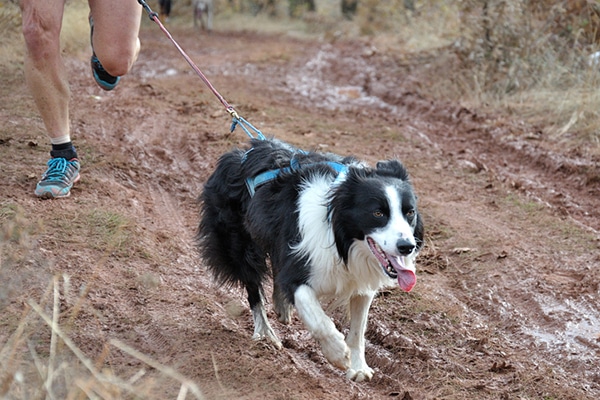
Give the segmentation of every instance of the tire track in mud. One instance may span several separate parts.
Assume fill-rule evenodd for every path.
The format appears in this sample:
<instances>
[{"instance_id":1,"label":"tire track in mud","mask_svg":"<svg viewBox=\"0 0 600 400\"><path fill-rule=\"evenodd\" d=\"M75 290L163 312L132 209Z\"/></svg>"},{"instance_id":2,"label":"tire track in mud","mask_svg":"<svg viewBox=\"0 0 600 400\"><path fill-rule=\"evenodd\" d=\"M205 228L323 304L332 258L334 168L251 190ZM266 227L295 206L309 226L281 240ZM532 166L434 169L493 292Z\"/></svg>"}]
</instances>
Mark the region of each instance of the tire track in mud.
<instances>
[{"instance_id":1,"label":"tire track in mud","mask_svg":"<svg viewBox=\"0 0 600 400\"><path fill-rule=\"evenodd\" d=\"M537 138L529 138L529 129L521 124L485 116L461 107L428 100L402 82L402 77L386 76L370 58L357 56L358 51L347 54L326 44L316 51L301 67L292 69L284 78L286 89L298 105L327 109L359 111L366 107L396 116L398 123L415 127L430 144L454 160L455 167L466 166L476 173L483 171L502 186L521 192L556 215L568 218L600 240L600 208L597 178L600 174L600 164L597 160L565 155L537 144ZM572 261L570 256L557 254L557 262L566 264L562 271L566 274L564 282L559 281L560 271L553 271L540 282L535 279L524 283L527 289L522 293L533 293L533 298L523 299L518 290L506 290L507 285L497 284L493 275L477 290L480 301L465 297L457 301L479 308L481 320L488 320L485 314L492 315L500 324L518 326L509 335L514 341L533 344L539 351L547 354L546 360L564 360L570 368L555 367L566 377L573 368L593 382L600 379L593 367L600 359L600 312L597 307L600 301L599 289L593 278L578 285L572 277L593 270L600 260L600 256L583 256L580 264ZM383 348L370 350L372 355L383 370L393 371L397 365L385 361L385 339L372 332L370 340ZM575 285L566 296L557 296L551 285ZM585 391L600 391L585 384ZM539 284L549 287L540 293ZM553 260L538 260L546 264ZM538 361L545 362L542 356Z\"/></svg>"},{"instance_id":2,"label":"tire track in mud","mask_svg":"<svg viewBox=\"0 0 600 400\"><path fill-rule=\"evenodd\" d=\"M461 327L451 321L453 315L413 309L410 298L383 298L375 302L369 332L368 360L381 372L370 385L380 392L394 396L404 393L444 397L442 389L429 385L427 394L409 390L413 387L428 387L417 379L425 375L434 380L450 379L466 385L465 394L477 397L476 387L487 387L492 394L504 394L505 387L515 388L518 372L532 366L519 353L533 351L530 361L540 367L539 377L549 364L564 381L582 385L593 381L580 398L600 393L597 374L592 367L598 358L594 334L599 323L597 273L585 281L586 267L592 271L600 260L589 255L573 256L573 249L533 253L544 245L533 230L521 231L522 221L494 221L495 217L516 217L499 209L499 199L511 190L524 193L557 209L562 206L570 214L592 227L598 212L593 206L593 194L580 196L581 183L563 186L558 196L554 185L560 181L548 179L557 171L548 171L540 148L519 145L519 125L478 114L470 110L425 99L406 76L389 76L369 49L350 51L342 45L320 45L282 64L246 61L237 53L234 61L220 60L208 68L215 79L236 79L234 86L246 80L248 85L234 96L253 98L244 92L260 87L292 107L335 111L314 116L326 118L336 113L362 113L374 119L382 119L406 129L407 142L414 147L411 162L418 158L440 163L436 173L425 174L432 182L424 182L423 204L435 229L447 229L458 238L448 238L434 232L431 237L435 247L424 253L420 264L433 273L421 282L423 293L439 299L460 316ZM151 215L169 215L163 226L171 235L194 226L189 198L197 195L215 157L202 149L207 145L224 150L238 141L211 138L219 123L204 118L199 122L204 141L201 146L186 136L190 129L171 114L162 114L164 119L155 124L146 120L134 129L127 143L147 182L145 190L151 193ZM246 344L252 332L247 318L233 322L220 307L208 306L192 290L207 290L221 301L224 292L212 288L208 278L198 271L193 260L183 259L192 263L187 268L174 266L168 273L199 280L182 294L166 293L154 324L163 325L157 337L150 334L151 326L140 328L154 351L159 351L170 331L163 326L179 319L190 325L190 334L207 335L192 317L209 313L215 326ZM252 342L240 352L274 357L303 371L312 382L323 381L335 385L341 375L324 365L312 340L295 334L303 328L297 323L290 328L275 326L289 339L283 354L273 355L270 350L254 347ZM185 89L169 81L174 75L158 73L149 90L142 76L138 91L150 90L162 100L169 99L166 92ZM184 309L191 315L160 319L160 315L168 312L170 297L190 296L194 310ZM406 154L405 143L377 143L370 137L359 144L381 146L390 154ZM471 234L479 240L471 249L459 254L452 251ZM576 240L553 235L546 238L569 247ZM172 67L148 63L160 73ZM178 132L157 140L163 130ZM543 270L527 273L528 263ZM516 286L510 273L523 276ZM220 361L233 370L236 362ZM444 270L431 265L444 260ZM471 164L472 172L456 172ZM179 288L179 277L173 277L172 285ZM480 209L469 214L470 203ZM356 398L368 396L361 388ZM195 251L191 247L183 246L184 253ZM492 189L479 184L487 179ZM455 184L450 191L444 179ZM451 216L448 208L464 217ZM180 155L190 160L171 160ZM342 134L334 140L348 141ZM349 142L342 149L353 149ZM257 99L251 107L260 107ZM188 193L178 192L187 186ZM349 391L358 386L348 384ZM392 306L397 310L381 309Z\"/></svg>"},{"instance_id":3,"label":"tire track in mud","mask_svg":"<svg viewBox=\"0 0 600 400\"><path fill-rule=\"evenodd\" d=\"M300 68L294 68L286 75L285 84L298 103L306 107L358 111L362 108L369 107L396 116L400 123L414 115L419 119L426 116L429 127L427 135L433 142L450 149L463 148L474 168L489 171L535 200L553 208L557 213L567 215L600 238L600 160L585 155L563 154L540 144L541 135L540 128L492 116L477 113L464 107L428 99L421 95L417 87L411 87L415 79L401 75L398 69L387 70L376 67L390 61L376 61L371 47L348 50L324 45ZM436 132L446 132L442 136Z\"/></svg>"}]
</instances>

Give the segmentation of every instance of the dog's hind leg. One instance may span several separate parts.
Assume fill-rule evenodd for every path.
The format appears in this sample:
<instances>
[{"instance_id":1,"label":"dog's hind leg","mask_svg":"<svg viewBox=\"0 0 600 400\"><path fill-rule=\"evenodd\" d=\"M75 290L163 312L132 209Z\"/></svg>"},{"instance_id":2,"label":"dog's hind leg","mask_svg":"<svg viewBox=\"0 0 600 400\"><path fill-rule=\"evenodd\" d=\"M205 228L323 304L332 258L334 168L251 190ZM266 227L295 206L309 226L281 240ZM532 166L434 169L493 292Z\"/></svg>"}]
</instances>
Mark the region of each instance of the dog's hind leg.
<instances>
[{"instance_id":1,"label":"dog's hind leg","mask_svg":"<svg viewBox=\"0 0 600 400\"><path fill-rule=\"evenodd\" d=\"M312 335L320 344L324 355L332 365L345 371L350 368L350 350L345 341L342 333L337 330L334 323L324 312L313 289L307 285L300 285L296 290L294 294L295 305L298 315Z\"/></svg>"},{"instance_id":2,"label":"dog's hind leg","mask_svg":"<svg viewBox=\"0 0 600 400\"><path fill-rule=\"evenodd\" d=\"M365 340L364 335L366 330L368 313L374 295L358 295L351 298L350 303L350 329L347 337L346 342L350 349L351 355L351 367L346 372L347 378L359 382L372 379L373 373L373 369L368 366L365 360Z\"/></svg>"},{"instance_id":3,"label":"dog's hind leg","mask_svg":"<svg viewBox=\"0 0 600 400\"><path fill-rule=\"evenodd\" d=\"M248 294L248 298L253 317L254 325L254 329L253 340L259 340L266 339L272 342L278 350L282 348L282 344L273 330L268 321L260 288L255 285L247 285L246 287Z\"/></svg>"},{"instance_id":4,"label":"dog's hind leg","mask_svg":"<svg viewBox=\"0 0 600 400\"><path fill-rule=\"evenodd\" d=\"M273 300L274 308L280 322L287 325L291 322L292 306L285 296L275 278L274 277L273 297L272 295Z\"/></svg>"}]
</instances>

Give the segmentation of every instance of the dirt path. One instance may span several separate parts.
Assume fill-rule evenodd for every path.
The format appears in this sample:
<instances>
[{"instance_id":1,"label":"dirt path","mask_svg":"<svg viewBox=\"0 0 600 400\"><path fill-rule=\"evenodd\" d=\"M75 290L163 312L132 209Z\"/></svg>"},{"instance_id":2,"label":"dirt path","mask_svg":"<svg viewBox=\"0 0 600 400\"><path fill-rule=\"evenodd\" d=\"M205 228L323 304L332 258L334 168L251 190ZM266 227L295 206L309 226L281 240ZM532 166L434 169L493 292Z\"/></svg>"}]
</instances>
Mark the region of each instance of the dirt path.
<instances>
[{"instance_id":1,"label":"dirt path","mask_svg":"<svg viewBox=\"0 0 600 400\"><path fill-rule=\"evenodd\" d=\"M374 51L368 43L328 43L246 33L216 33L209 37L178 27L172 32L213 83L243 116L266 133L302 147L354 154L371 162L398 156L409 167L427 226L427 247L420 258L418 283L411 295L390 290L375 300L369 319L367 361L377 370L373 382L352 384L326 362L319 349L296 319L290 327L273 323L284 343L283 351L251 340L252 321L241 291L214 288L192 246L198 217L195 201L219 154L247 140L241 129L228 135L229 117L158 29L147 25L142 30L143 51L137 64L117 92L104 93L90 84L86 53L69 60L73 94L73 130L84 165L82 182L67 201L41 202L31 196L38 171L30 169L46 160L45 139L21 80L10 79L2 94L11 93L12 103L3 96L3 117L12 129L2 129L2 158L18 153L25 163L17 167L2 163L2 175L10 177L3 189L2 205L19 205L36 244L26 247L31 264L21 263L21 290L42 295L45 277L58 271L69 275L62 300L65 318L77 307L77 316L69 332L90 358L101 359L118 373L131 377L143 364L117 349L103 355L103 343L115 337L197 382L207 398L282 399L402 398L406 399L519 398L594 399L600 397L600 242L599 161L581 154L564 154L534 128L508 118L426 98L419 90L427 75L419 66L396 62L400 54ZM176 398L180 386L150 368L143 379L149 379L147 397ZM2 303L10 315L18 315L25 294L13 293L14 299ZM76 306L80 291L85 291L83 312ZM39 343L46 343L49 335L39 332Z\"/></svg>"}]
</instances>

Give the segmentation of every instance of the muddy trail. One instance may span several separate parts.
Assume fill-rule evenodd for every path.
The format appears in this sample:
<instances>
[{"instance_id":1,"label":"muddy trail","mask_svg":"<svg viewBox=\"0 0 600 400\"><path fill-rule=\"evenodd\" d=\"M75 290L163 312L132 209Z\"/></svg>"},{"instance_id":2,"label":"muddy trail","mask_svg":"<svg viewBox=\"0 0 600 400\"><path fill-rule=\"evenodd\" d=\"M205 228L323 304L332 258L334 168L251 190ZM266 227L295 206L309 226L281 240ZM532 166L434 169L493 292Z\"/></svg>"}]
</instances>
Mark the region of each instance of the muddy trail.
<instances>
[{"instance_id":1,"label":"muddy trail","mask_svg":"<svg viewBox=\"0 0 600 400\"><path fill-rule=\"evenodd\" d=\"M29 297L41 299L51 274L62 276L61 316L69 322L69 336L91 358L127 378L143 370L146 391L141 398L176 398L180 385L122 351L104 344L116 338L196 382L207 399L464 399L597 399L600 395L600 179L600 160L545 137L543 126L532 126L492 110L481 111L427 97L421 89L430 75L444 68L424 68L418 58L396 51L379 51L366 40L329 42L247 32L216 32L209 36L184 27L172 27L172 34L236 111L264 132L300 147L357 156L371 163L393 157L401 159L411 174L426 225L426 247L418 260L418 284L409 295L393 289L376 297L369 316L367 361L376 371L371 382L353 383L327 362L296 316L290 326L280 325L270 310L269 315L285 347L279 351L266 343L252 341L252 318L241 290L214 286L193 246L198 217L196 200L220 153L245 144L247 137L240 128L229 134L230 117L158 28L146 23L141 32L142 52L133 70L115 92L103 92L91 84L87 52L68 57L72 88L72 134L82 159L82 179L69 199L42 202L32 196L39 170L47 158L46 138L21 77L11 77L2 90L3 127L0 148L4 161L17 156L23 163L2 163L2 175L9 178L1 197L3 207L17 205L32 241L18 243L14 266L19 278L3 269L2 278L15 287L0 302L4 314L16 320ZM42 328L32 336L39 347L49 342L49 334ZM331 310L337 325L345 332L343 313ZM6 322L0 330L2 342L11 333ZM98 229L114 227L116 215L123 222L107 233Z\"/></svg>"}]
</instances>

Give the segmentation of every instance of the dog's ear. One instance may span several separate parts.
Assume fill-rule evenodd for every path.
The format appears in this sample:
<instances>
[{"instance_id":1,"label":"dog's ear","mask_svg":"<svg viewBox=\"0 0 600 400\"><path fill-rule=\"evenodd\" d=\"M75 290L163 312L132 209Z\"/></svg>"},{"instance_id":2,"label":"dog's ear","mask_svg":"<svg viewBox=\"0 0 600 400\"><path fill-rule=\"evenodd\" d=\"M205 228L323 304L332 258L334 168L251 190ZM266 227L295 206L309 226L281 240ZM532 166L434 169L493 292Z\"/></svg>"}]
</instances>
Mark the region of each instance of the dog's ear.
<instances>
[{"instance_id":1,"label":"dog's ear","mask_svg":"<svg viewBox=\"0 0 600 400\"><path fill-rule=\"evenodd\" d=\"M417 248L420 252L424 244L424 223L420 213L417 212L417 220L414 231L414 236L417 244Z\"/></svg>"},{"instance_id":2,"label":"dog's ear","mask_svg":"<svg viewBox=\"0 0 600 400\"><path fill-rule=\"evenodd\" d=\"M407 181L408 179L408 173L406 169L399 161L395 160L387 160L383 161L379 161L376 165L376 171L379 175L384 176L388 176L395 177Z\"/></svg>"}]
</instances>

